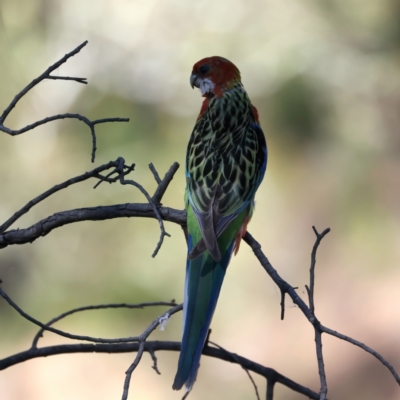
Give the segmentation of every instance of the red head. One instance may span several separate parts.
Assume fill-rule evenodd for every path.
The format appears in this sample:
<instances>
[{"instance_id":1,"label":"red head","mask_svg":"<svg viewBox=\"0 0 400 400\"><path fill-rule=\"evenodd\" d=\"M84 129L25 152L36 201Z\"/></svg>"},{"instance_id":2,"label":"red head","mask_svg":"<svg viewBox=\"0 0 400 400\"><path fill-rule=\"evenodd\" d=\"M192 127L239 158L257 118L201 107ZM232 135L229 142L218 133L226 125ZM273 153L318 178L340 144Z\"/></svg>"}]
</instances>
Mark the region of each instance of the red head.
<instances>
[{"instance_id":1,"label":"red head","mask_svg":"<svg viewBox=\"0 0 400 400\"><path fill-rule=\"evenodd\" d=\"M199 61L193 66L193 70L190 78L190 82L192 87L196 86L200 89L203 96L208 97L214 95L218 97L222 96L223 92L232 88L236 84L240 83L240 73L237 67L227 59L217 56L205 58Z\"/></svg>"}]
</instances>

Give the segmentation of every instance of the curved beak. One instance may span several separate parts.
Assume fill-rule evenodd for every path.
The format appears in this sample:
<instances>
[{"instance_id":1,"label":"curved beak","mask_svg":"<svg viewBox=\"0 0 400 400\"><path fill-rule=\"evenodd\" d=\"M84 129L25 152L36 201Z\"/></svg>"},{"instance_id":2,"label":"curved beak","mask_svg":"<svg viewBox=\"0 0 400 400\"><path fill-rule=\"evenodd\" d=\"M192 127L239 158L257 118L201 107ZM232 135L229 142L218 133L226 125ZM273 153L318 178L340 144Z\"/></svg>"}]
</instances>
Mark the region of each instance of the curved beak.
<instances>
[{"instance_id":1,"label":"curved beak","mask_svg":"<svg viewBox=\"0 0 400 400\"><path fill-rule=\"evenodd\" d=\"M190 84L192 88L196 87L199 88L198 78L196 74L192 72L191 76L190 77Z\"/></svg>"}]
</instances>

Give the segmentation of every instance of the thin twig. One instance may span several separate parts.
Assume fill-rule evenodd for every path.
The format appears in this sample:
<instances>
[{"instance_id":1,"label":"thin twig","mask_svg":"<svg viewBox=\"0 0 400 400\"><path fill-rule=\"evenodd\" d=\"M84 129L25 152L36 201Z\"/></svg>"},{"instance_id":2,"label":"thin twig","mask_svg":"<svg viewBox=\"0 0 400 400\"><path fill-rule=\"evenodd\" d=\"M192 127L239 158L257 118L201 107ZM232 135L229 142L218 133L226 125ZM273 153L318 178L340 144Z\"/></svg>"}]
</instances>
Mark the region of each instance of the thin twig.
<instances>
[{"instance_id":1,"label":"thin twig","mask_svg":"<svg viewBox=\"0 0 400 400\"><path fill-rule=\"evenodd\" d=\"M316 239L312 251L311 255L310 276L310 287L305 285L308 295L310 307L310 311L316 320L315 311L314 295L315 281L315 275L316 257L318 248L323 238L330 232L329 228L325 229L321 234L317 231L314 225L312 228L316 236ZM328 389L322 349L322 337L321 333L320 324L313 324L315 335L315 340L316 350L318 369L320 380L320 400L326 400Z\"/></svg>"},{"instance_id":2,"label":"thin twig","mask_svg":"<svg viewBox=\"0 0 400 400\"><path fill-rule=\"evenodd\" d=\"M313 324L315 320L314 316L311 313L309 307L305 303L298 295L294 288L281 278L277 271L273 267L261 249L261 246L248 231L247 232L243 239L251 248L262 266L271 278L277 285L279 289L290 296L295 304L299 307L308 320Z\"/></svg>"},{"instance_id":3,"label":"thin twig","mask_svg":"<svg viewBox=\"0 0 400 400\"><path fill-rule=\"evenodd\" d=\"M326 375L323 356L322 345L322 336L320 331L315 325L314 327L315 337L316 351L317 357L318 371L320 379L320 400L326 400L327 396L328 389L327 384Z\"/></svg>"},{"instance_id":4,"label":"thin twig","mask_svg":"<svg viewBox=\"0 0 400 400\"><path fill-rule=\"evenodd\" d=\"M17 130L13 130L4 126L0 124L0 130L12 136L16 136L24 133L37 127L56 120L67 119L76 119L86 124L89 128L91 133L92 139L92 154L91 161L94 162L97 148L97 142L95 130L95 125L108 122L129 122L129 118L111 118L95 120L91 121L86 117L82 115L78 114L65 113L56 115L42 119Z\"/></svg>"},{"instance_id":5,"label":"thin twig","mask_svg":"<svg viewBox=\"0 0 400 400\"><path fill-rule=\"evenodd\" d=\"M400 386L400 377L397 373L392 365L386 360L377 352L363 343L345 335L324 326L320 325L321 331L328 334L350 343L360 348L369 353L378 359L383 365L387 367L395 379Z\"/></svg>"},{"instance_id":6,"label":"thin twig","mask_svg":"<svg viewBox=\"0 0 400 400\"><path fill-rule=\"evenodd\" d=\"M159 223L160 229L160 238L152 255L153 259L156 256L163 243L164 237L166 236L170 237L171 235L165 231L164 224L158 208L157 206L146 190L141 185L136 182L132 180L126 180L123 175L123 164L121 164L120 169L120 183L123 185L131 185L137 187L142 193L146 198L152 208L157 219Z\"/></svg>"},{"instance_id":7,"label":"thin twig","mask_svg":"<svg viewBox=\"0 0 400 400\"><path fill-rule=\"evenodd\" d=\"M134 170L135 164L128 166L123 158L119 157L118 159L107 164L105 164L81 175L70 179L53 187L30 201L0 226L0 249L13 244L20 244L32 242L39 237L44 236L54 229L63 225L86 220L102 220L121 217L139 216L148 217L154 217L158 220L161 231L160 238L152 257L156 255L162 244L164 236L171 236L165 231L163 220L172 220L177 223L182 224L186 223L185 216L185 212L162 207L158 206L142 186L131 180L126 180L125 177ZM95 188L104 181L110 183L119 181L123 184L131 184L139 188L149 202L150 208L146 205L142 204L131 204L108 206L71 210L57 213L40 221L27 229L12 230L7 232L5 231L23 215L27 213L31 208L53 194L72 185L93 177L99 179L99 182L94 186ZM164 179L161 181L153 197L159 203L161 199L179 166L179 163L174 163L165 175ZM114 169L104 176L100 173L114 167ZM116 177L112 177L115 173Z\"/></svg>"},{"instance_id":8,"label":"thin twig","mask_svg":"<svg viewBox=\"0 0 400 400\"><path fill-rule=\"evenodd\" d=\"M62 80L75 81L79 83L86 84L88 84L87 79L87 78L72 77L66 76L65 76L50 75L46 77L46 79L57 80Z\"/></svg>"},{"instance_id":9,"label":"thin twig","mask_svg":"<svg viewBox=\"0 0 400 400\"><path fill-rule=\"evenodd\" d=\"M18 305L14 303L6 293L0 288L0 296L4 298L12 308L13 308L23 317L36 325L40 326L43 329L54 333L67 338L77 340L88 341L96 343L118 343L139 342L145 340L149 335L159 324L159 319L161 318L168 317L181 310L183 305L178 305L172 308L163 314L163 315L152 322L141 335L133 337L120 338L112 339L96 338L88 336L78 335L74 335L51 327L46 325L35 319L28 314L23 311Z\"/></svg>"},{"instance_id":10,"label":"thin twig","mask_svg":"<svg viewBox=\"0 0 400 400\"><path fill-rule=\"evenodd\" d=\"M158 173L154 165L152 164L154 163L150 163L149 166L149 168L153 174L154 177L158 185L161 183L161 178L160 178Z\"/></svg>"},{"instance_id":11,"label":"thin twig","mask_svg":"<svg viewBox=\"0 0 400 400\"><path fill-rule=\"evenodd\" d=\"M48 327L66 317L76 313L90 310L113 309L117 308L138 309L143 309L147 307L162 306L174 307L177 304L174 302L144 302L146 303L131 304L123 303L105 304L85 306L73 309L61 314L47 322L44 326ZM41 328L34 337L31 348L37 348L38 340L42 337L45 330L44 328Z\"/></svg>"},{"instance_id":12,"label":"thin twig","mask_svg":"<svg viewBox=\"0 0 400 400\"><path fill-rule=\"evenodd\" d=\"M169 169L162 180L163 181L160 181L158 186L152 198L155 204L160 204L162 198L166 191L176 172L179 168L179 163L175 162L174 162ZM152 171L157 173L153 165L153 167L154 171Z\"/></svg>"},{"instance_id":13,"label":"thin twig","mask_svg":"<svg viewBox=\"0 0 400 400\"><path fill-rule=\"evenodd\" d=\"M216 347L230 355L232 358L234 360L239 364L246 373L248 376L254 388L256 394L257 400L260 400L259 391L258 393L258 388L248 369L242 365L238 361L236 354L230 352L225 349L219 345L214 342L208 340L208 343L211 344Z\"/></svg>"},{"instance_id":14,"label":"thin twig","mask_svg":"<svg viewBox=\"0 0 400 400\"><path fill-rule=\"evenodd\" d=\"M155 351L151 349L151 350L148 351L150 355L153 362L153 366L152 367L158 375L161 375L161 373L158 368L157 362L157 358L155 354Z\"/></svg>"},{"instance_id":15,"label":"thin twig","mask_svg":"<svg viewBox=\"0 0 400 400\"><path fill-rule=\"evenodd\" d=\"M139 346L138 352L136 357L134 361L131 365L126 372L126 375L124 383L123 390L122 400L126 400L128 398L130 382L132 373L140 362L144 351L145 343L146 342L141 342Z\"/></svg>"},{"instance_id":16,"label":"thin twig","mask_svg":"<svg viewBox=\"0 0 400 400\"><path fill-rule=\"evenodd\" d=\"M96 189L101 183L106 182L111 184L116 182L120 180L119 179L120 172L116 169L109 173L105 176L99 176L99 182L95 185L94 185L93 189ZM124 162L124 169L123 176L126 176L130 174L130 172L134 171L135 165L134 163L129 166L125 164L125 160ZM115 174L116 174L116 176L112 178L110 177Z\"/></svg>"},{"instance_id":17,"label":"thin twig","mask_svg":"<svg viewBox=\"0 0 400 400\"><path fill-rule=\"evenodd\" d=\"M285 291L281 289L280 291L281 295L281 300L280 304L281 308L281 320L284 320L285 312L285 296L286 292Z\"/></svg>"},{"instance_id":18,"label":"thin twig","mask_svg":"<svg viewBox=\"0 0 400 400\"><path fill-rule=\"evenodd\" d=\"M326 228L321 234L319 233L318 232L314 226L312 226L312 228L316 236L316 240L313 247L311 255L310 276L310 289L308 292L309 294L310 310L313 315L314 313L315 308L314 303L314 292L315 278L315 274L316 256L318 248L323 238L330 232L330 228Z\"/></svg>"}]
</instances>

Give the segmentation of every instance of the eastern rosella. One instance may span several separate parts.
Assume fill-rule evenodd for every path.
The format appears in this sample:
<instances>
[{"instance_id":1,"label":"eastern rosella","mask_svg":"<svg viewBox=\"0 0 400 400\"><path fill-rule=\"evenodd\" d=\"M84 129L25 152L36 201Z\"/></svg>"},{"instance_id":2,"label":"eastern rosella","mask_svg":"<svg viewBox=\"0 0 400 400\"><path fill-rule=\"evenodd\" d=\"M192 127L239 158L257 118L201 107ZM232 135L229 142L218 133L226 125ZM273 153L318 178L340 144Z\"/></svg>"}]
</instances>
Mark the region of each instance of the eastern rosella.
<instances>
[{"instance_id":1,"label":"eastern rosella","mask_svg":"<svg viewBox=\"0 0 400 400\"><path fill-rule=\"evenodd\" d=\"M227 267L233 252L237 253L241 239L245 235L247 226L253 212L255 194L264 176L267 162L267 149L264 135L260 127L257 110L252 104L241 82L240 73L236 66L225 58L216 56L203 59L195 64L190 79L191 86L199 88L204 99L200 113L189 141L186 157L186 180L185 205L187 213L188 245L183 313L183 337L177 372L172 389L179 390L185 384L189 391L195 382L200 359Z\"/></svg>"}]
</instances>

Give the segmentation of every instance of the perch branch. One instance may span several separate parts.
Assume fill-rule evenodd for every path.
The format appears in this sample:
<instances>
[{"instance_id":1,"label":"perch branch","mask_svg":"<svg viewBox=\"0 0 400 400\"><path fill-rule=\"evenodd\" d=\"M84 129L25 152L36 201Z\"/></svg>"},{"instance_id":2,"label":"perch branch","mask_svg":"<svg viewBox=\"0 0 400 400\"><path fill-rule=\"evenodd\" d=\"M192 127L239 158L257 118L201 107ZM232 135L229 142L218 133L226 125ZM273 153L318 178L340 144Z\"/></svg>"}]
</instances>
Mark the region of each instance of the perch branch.
<instances>
[{"instance_id":1,"label":"perch branch","mask_svg":"<svg viewBox=\"0 0 400 400\"><path fill-rule=\"evenodd\" d=\"M55 186L29 202L21 209L0 226L0 249L15 244L31 243L38 238L46 235L54 229L67 224L88 220L102 220L125 217L150 217L158 219L161 230L161 237L156 249L158 251L162 243L162 237L168 235L164 228L163 220L175 222L181 225L186 224L185 212L164 207L157 206L155 202L143 188L135 182L130 180L125 180L124 177L134 170L134 164L129 166L125 164L124 159L120 157L116 160ZM103 206L70 210L56 213L44 219L25 229L10 230L6 231L11 225L34 206L60 190L64 189L73 184L81 182L90 178L98 178L99 182L95 187L104 181L111 183L123 180L122 184L128 183L141 188L146 194L149 204L120 204L109 206ZM170 168L163 179L158 186L155 195L156 201L161 201L163 195L179 166L179 163L174 163ZM114 168L110 173L105 176L100 173L110 169ZM110 178L114 174L118 176Z\"/></svg>"},{"instance_id":2,"label":"perch branch","mask_svg":"<svg viewBox=\"0 0 400 400\"><path fill-rule=\"evenodd\" d=\"M144 217L145 218L156 218L153 207L146 203L126 203L107 206L89 207L70 210L59 212L45 218L25 229L11 230L0 234L0 249L12 245L30 243L41 237L46 235L55 229L68 224L84 221L98 221L119 218ZM159 216L165 221L173 222L182 225L186 225L186 214L183 210L178 210L167 207L158 207Z\"/></svg>"}]
</instances>

